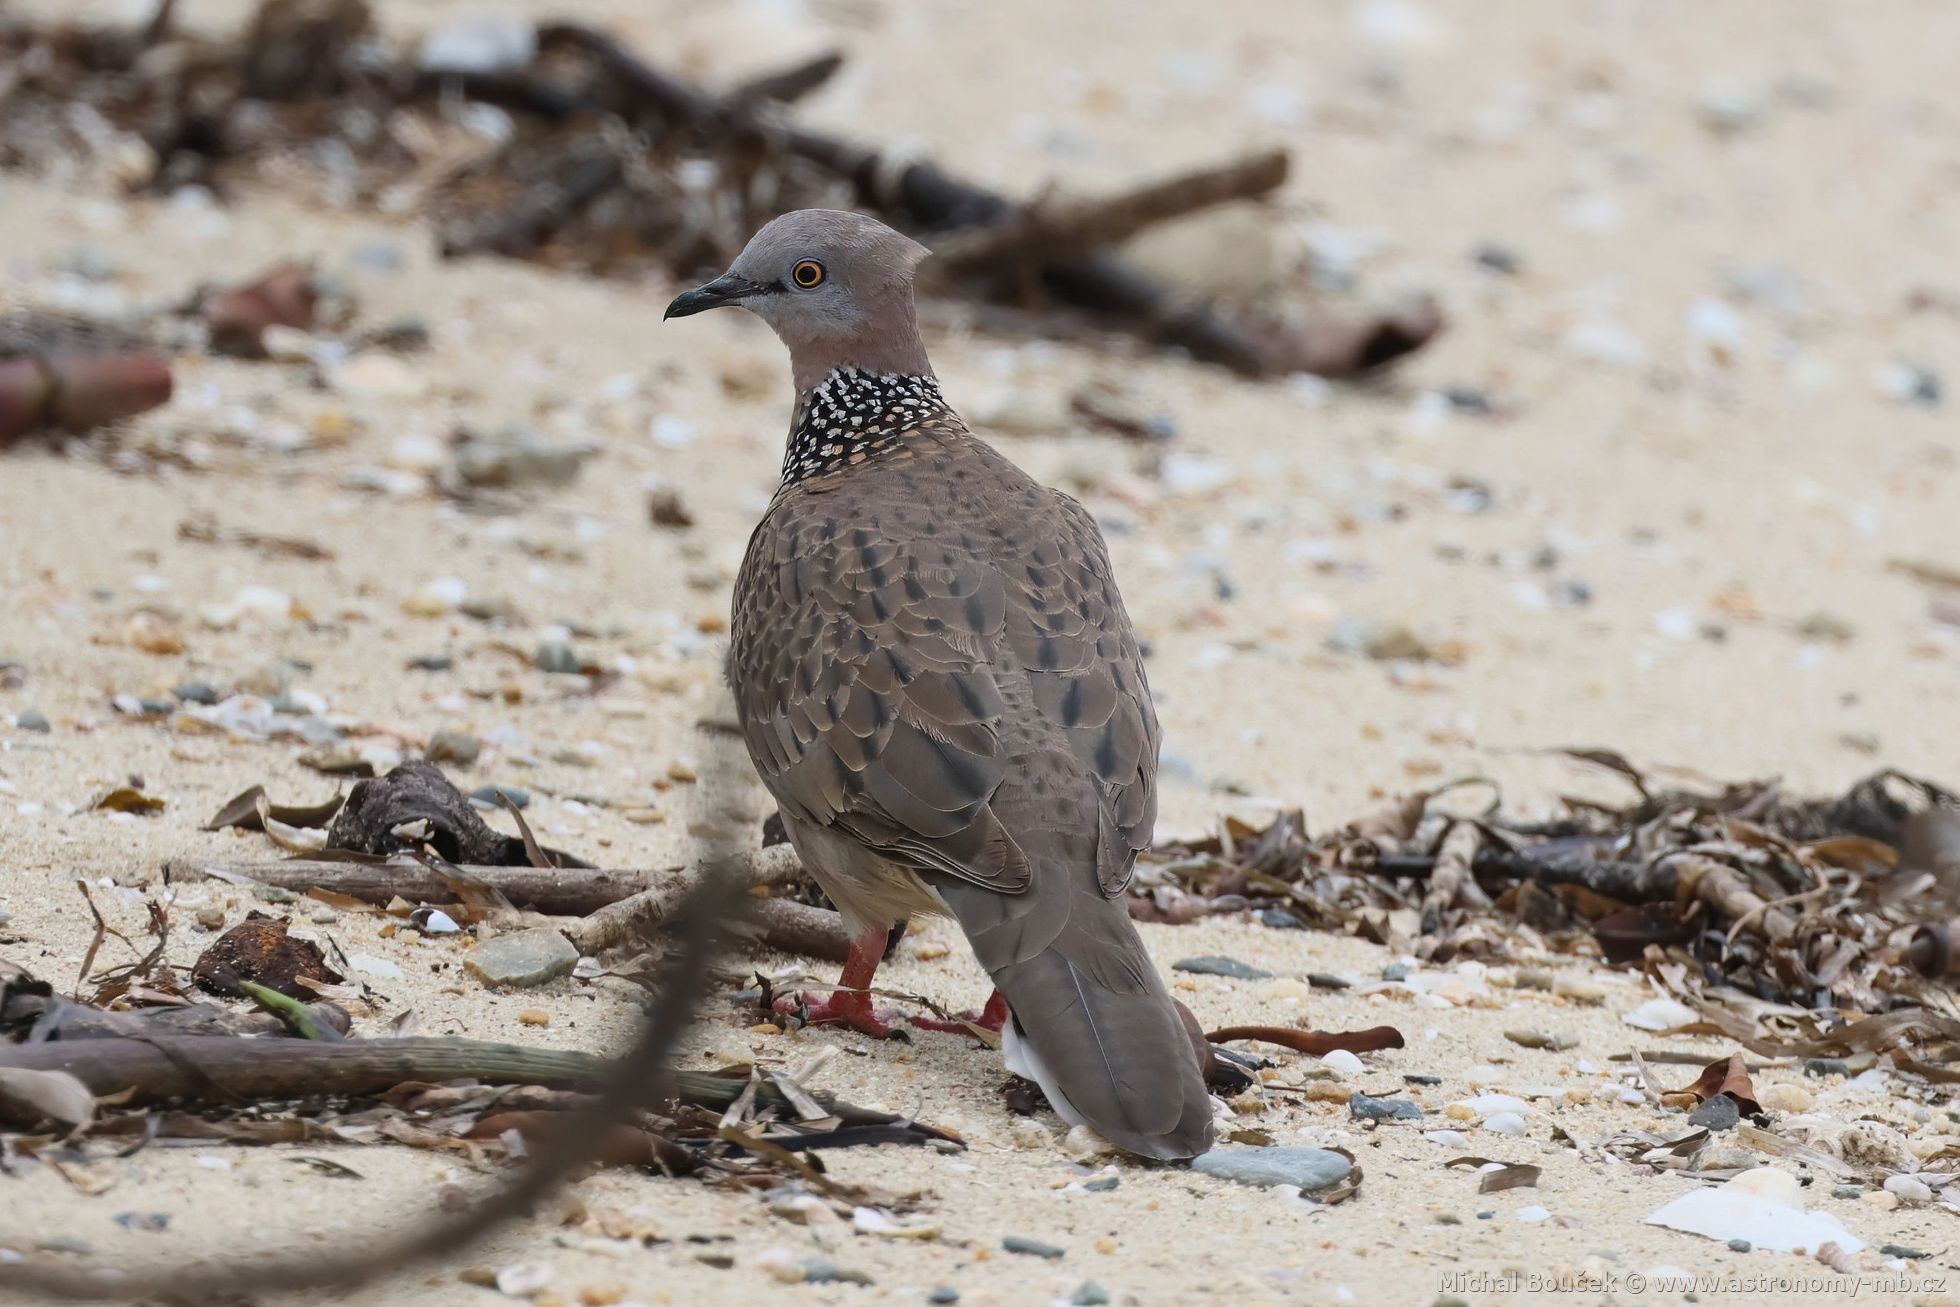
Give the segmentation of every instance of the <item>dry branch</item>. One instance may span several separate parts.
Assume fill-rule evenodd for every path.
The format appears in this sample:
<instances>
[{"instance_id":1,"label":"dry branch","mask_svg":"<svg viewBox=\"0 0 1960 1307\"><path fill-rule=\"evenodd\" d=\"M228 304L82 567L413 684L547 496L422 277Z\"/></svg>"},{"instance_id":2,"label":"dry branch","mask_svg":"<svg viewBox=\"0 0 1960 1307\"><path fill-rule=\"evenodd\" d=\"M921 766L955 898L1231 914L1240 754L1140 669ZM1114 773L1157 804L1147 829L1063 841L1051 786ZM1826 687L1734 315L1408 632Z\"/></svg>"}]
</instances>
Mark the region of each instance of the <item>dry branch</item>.
<instances>
[{"instance_id":1,"label":"dry branch","mask_svg":"<svg viewBox=\"0 0 1960 1307\"><path fill-rule=\"evenodd\" d=\"M801 865L790 846L776 846L730 859L711 872L691 869L673 873L630 897L605 905L579 921L566 924L560 929L582 953L590 955L627 942L652 937L671 917L707 875L727 876L736 883L752 887L781 883L800 873Z\"/></svg>"},{"instance_id":2,"label":"dry branch","mask_svg":"<svg viewBox=\"0 0 1960 1307\"><path fill-rule=\"evenodd\" d=\"M1266 195L1284 183L1288 167L1287 152L1275 150L1197 170L1099 199L1047 200L1027 205L1005 221L983 228L950 236L934 244L935 263L940 269L959 270L986 264L1042 262L1079 255L1096 246L1120 244L1149 227L1223 203Z\"/></svg>"},{"instance_id":3,"label":"dry branch","mask_svg":"<svg viewBox=\"0 0 1960 1307\"><path fill-rule=\"evenodd\" d=\"M445 903L458 901L452 884L431 867L418 863L297 859L282 861L234 861L185 855L167 861L166 879L218 879L236 884L244 881L302 893L317 888L384 905L397 897L415 902ZM684 869L549 869L520 866L468 865L458 868L501 894L515 906L554 916L584 916L681 877ZM749 885L778 884L793 877L801 867L787 845L736 855L730 862L730 873Z\"/></svg>"}]
</instances>

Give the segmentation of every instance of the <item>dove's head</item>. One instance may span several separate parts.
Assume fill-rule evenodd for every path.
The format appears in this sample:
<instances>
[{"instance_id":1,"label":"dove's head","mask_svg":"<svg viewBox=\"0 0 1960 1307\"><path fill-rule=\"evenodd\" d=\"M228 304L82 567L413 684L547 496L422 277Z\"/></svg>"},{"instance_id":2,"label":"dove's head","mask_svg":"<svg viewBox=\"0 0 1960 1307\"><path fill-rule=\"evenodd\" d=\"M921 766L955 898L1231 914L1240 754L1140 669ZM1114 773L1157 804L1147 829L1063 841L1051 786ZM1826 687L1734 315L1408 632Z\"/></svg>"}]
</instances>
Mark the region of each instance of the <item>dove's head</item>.
<instances>
[{"instance_id":1,"label":"dove's head","mask_svg":"<svg viewBox=\"0 0 1960 1307\"><path fill-rule=\"evenodd\" d=\"M725 274L674 299L664 317L680 317L727 305L740 305L765 320L790 350L794 379L799 390L810 390L835 368L851 366L873 373L924 376L932 372L918 333L913 303L913 271L929 251L921 244L868 216L840 210L812 209L791 212L773 220L756 233Z\"/></svg>"}]
</instances>

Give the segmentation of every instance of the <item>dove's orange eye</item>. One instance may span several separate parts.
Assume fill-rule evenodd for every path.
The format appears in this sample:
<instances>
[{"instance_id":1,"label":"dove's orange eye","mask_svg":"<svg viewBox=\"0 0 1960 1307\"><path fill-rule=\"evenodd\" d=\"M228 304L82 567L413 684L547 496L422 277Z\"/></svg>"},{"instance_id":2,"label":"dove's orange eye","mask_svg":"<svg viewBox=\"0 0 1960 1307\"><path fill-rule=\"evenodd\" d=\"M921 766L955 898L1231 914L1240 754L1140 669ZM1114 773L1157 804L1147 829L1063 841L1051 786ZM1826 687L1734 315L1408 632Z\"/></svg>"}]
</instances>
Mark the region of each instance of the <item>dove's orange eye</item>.
<instances>
[{"instance_id":1,"label":"dove's orange eye","mask_svg":"<svg viewBox=\"0 0 1960 1307\"><path fill-rule=\"evenodd\" d=\"M826 273L822 264L813 260L804 260L797 263L792 270L792 279L798 288L811 289L816 287L824 281Z\"/></svg>"}]
</instances>

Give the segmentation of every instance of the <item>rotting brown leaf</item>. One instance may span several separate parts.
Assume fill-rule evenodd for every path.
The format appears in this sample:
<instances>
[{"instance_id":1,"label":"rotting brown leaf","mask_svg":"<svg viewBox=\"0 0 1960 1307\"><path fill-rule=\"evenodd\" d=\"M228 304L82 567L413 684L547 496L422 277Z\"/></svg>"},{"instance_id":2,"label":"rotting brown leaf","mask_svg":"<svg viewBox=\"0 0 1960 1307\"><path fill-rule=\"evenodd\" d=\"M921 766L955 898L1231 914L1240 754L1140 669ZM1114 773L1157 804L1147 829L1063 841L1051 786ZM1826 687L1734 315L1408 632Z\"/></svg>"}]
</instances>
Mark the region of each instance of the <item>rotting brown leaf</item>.
<instances>
[{"instance_id":1,"label":"rotting brown leaf","mask_svg":"<svg viewBox=\"0 0 1960 1307\"><path fill-rule=\"evenodd\" d=\"M1744 1058L1741 1053L1734 1053L1727 1058L1710 1063L1694 1083L1677 1092L1692 1095L1697 1102L1705 1102L1719 1095L1725 1094L1734 1099L1741 1110L1747 1115L1756 1115L1761 1112Z\"/></svg>"}]
</instances>

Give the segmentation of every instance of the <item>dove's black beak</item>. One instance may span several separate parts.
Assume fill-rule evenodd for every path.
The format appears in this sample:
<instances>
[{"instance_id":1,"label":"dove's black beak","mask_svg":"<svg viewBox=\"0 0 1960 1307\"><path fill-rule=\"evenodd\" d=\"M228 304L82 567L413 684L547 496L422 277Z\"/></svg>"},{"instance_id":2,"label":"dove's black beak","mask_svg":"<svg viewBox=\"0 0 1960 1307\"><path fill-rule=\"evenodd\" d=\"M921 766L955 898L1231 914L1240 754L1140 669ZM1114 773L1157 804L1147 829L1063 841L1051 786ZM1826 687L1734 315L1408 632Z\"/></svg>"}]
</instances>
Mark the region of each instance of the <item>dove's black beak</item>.
<instances>
[{"instance_id":1,"label":"dove's black beak","mask_svg":"<svg viewBox=\"0 0 1960 1307\"><path fill-rule=\"evenodd\" d=\"M677 297L667 308L662 320L688 316L709 309L734 304L771 288L731 272Z\"/></svg>"}]
</instances>

